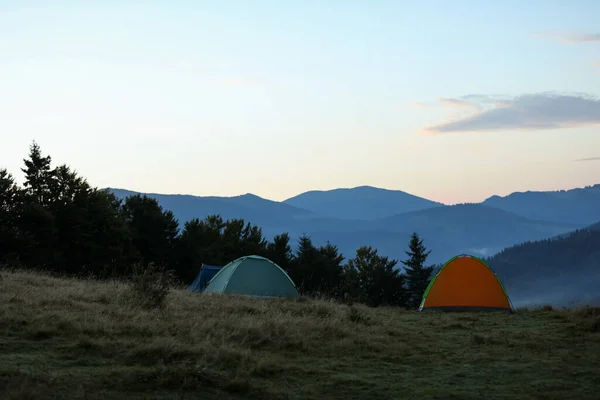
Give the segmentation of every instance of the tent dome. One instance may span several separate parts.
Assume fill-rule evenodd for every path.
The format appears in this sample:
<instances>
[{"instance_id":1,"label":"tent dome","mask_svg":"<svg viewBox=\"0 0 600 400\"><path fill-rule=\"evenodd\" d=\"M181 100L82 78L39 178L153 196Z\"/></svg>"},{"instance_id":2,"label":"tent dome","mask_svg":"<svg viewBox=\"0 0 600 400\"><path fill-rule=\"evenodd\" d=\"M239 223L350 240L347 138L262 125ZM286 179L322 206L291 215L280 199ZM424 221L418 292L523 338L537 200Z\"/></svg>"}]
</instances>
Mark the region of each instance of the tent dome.
<instances>
[{"instance_id":1,"label":"tent dome","mask_svg":"<svg viewBox=\"0 0 600 400\"><path fill-rule=\"evenodd\" d=\"M468 255L460 255L451 259L445 264L431 281L423 296L419 311L433 310L448 311L499 311L514 312L510 300L504 288L499 279L490 267L482 260L476 257Z\"/></svg>"},{"instance_id":2,"label":"tent dome","mask_svg":"<svg viewBox=\"0 0 600 400\"><path fill-rule=\"evenodd\" d=\"M231 262L218 271L210 281L204 290L205 293L217 293L247 295L261 297L278 297L299 298L299 293L293 282L284 270L269 259L258 256L252 255L239 258Z\"/></svg>"}]
</instances>

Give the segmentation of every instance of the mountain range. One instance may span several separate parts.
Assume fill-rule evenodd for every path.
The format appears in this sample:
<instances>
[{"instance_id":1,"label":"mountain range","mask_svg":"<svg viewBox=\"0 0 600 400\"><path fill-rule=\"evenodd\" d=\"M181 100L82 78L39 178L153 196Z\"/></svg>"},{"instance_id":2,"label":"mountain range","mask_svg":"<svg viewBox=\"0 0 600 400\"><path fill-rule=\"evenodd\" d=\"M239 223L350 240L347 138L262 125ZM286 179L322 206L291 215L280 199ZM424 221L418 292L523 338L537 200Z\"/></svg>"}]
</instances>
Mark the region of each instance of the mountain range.
<instances>
[{"instance_id":1,"label":"mountain range","mask_svg":"<svg viewBox=\"0 0 600 400\"><path fill-rule=\"evenodd\" d=\"M582 229L552 238L539 241L526 242L503 250L486 260L502 281L516 307L534 304L550 304L563 306L587 304L600 305L600 222Z\"/></svg>"},{"instance_id":2,"label":"mountain range","mask_svg":"<svg viewBox=\"0 0 600 400\"><path fill-rule=\"evenodd\" d=\"M211 214L220 214L224 219L241 218L261 227L266 237L270 239L277 234L288 232L294 242L302 234L310 235L316 245L329 241L338 246L345 257L350 258L359 246L370 245L378 249L380 253L396 259L403 259L410 234L416 231L424 240L426 246L432 250L429 260L433 263L441 263L460 252L489 257L507 247L527 241L533 241L558 236L600 221L600 184L566 191L513 193L507 196L493 196L480 203L447 205L400 191L364 186L353 188L306 192L281 202L267 200L252 194L228 197L144 193L154 198L166 209L171 210L182 226L184 222L196 217L202 219ZM120 199L139 192L124 189L109 189Z\"/></svg>"}]
</instances>

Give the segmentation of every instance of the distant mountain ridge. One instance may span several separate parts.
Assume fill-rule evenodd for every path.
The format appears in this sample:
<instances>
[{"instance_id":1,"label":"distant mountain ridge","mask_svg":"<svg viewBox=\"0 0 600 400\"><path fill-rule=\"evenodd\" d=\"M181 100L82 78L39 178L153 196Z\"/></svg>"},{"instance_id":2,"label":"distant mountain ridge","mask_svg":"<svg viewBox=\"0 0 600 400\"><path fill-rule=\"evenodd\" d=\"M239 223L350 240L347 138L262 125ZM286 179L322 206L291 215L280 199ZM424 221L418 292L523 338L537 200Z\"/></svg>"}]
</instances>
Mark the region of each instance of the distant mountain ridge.
<instances>
[{"instance_id":1,"label":"distant mountain ridge","mask_svg":"<svg viewBox=\"0 0 600 400\"><path fill-rule=\"evenodd\" d=\"M439 206L444 206L444 204L413 195L402 191L377 188L369 186L361 186L352 188L342 188L330 190L315 190L302 193L282 202L308 210L325 217L349 219L371 220L412 211L416 211Z\"/></svg>"},{"instance_id":2,"label":"distant mountain ridge","mask_svg":"<svg viewBox=\"0 0 600 400\"><path fill-rule=\"evenodd\" d=\"M595 302L594 305L600 306L600 231L600 221L587 227L550 239L526 242L507 248L486 260L502 280L513 300L522 305L547 303L564 306L573 303Z\"/></svg>"},{"instance_id":3,"label":"distant mountain ridge","mask_svg":"<svg viewBox=\"0 0 600 400\"><path fill-rule=\"evenodd\" d=\"M439 263L458 253L467 252L475 255L486 256L523 241L541 239L562 234L583 226L582 224L540 221L483 204L464 204L448 206L402 192L368 187L336 191L318 192L316 197L335 197L342 193L343 202L352 203L352 193L357 193L357 202L346 206L338 205L342 210L338 215L354 216L347 210L355 210L358 214L351 218L332 218L332 208L324 207L326 215L317 213L318 204L309 198L304 204L314 208L310 210L298 206L302 201L302 195L281 202L267 200L251 194L229 197L152 194L148 195L157 199L163 207L172 211L180 222L181 228L186 221L196 217L202 219L211 214L220 214L224 219L241 218L261 227L266 237L270 238L279 233L288 232L294 242L302 234L309 234L317 245L328 240L337 245L346 258L352 257L356 249L363 245L370 245L378 249L381 253L397 259L405 257L404 251L410 234L415 230L424 238L427 246L433 250L429 261ZM121 199L138 192L121 189L110 189ZM394 203L394 199L409 199L407 203ZM382 196L384 207L377 207Z\"/></svg>"},{"instance_id":4,"label":"distant mountain ridge","mask_svg":"<svg viewBox=\"0 0 600 400\"><path fill-rule=\"evenodd\" d=\"M600 220L600 184L595 185L568 190L550 191L546 192L538 191L516 192L506 196L492 196L481 203L520 215L535 219L585 225Z\"/></svg>"}]
</instances>

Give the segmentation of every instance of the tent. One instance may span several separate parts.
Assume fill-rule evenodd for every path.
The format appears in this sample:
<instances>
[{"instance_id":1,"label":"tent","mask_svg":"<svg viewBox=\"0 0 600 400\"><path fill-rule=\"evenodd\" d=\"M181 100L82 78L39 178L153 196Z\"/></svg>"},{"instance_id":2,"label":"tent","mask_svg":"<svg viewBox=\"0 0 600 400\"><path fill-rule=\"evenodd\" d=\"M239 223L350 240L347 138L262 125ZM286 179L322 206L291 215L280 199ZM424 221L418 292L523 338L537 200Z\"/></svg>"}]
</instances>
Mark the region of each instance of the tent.
<instances>
[{"instance_id":1,"label":"tent","mask_svg":"<svg viewBox=\"0 0 600 400\"><path fill-rule=\"evenodd\" d=\"M435 310L442 311L503 311L512 313L514 310L507 294L500 280L489 266L482 260L476 257L468 255L460 255L449 260L440 270L430 282L423 296L419 311Z\"/></svg>"},{"instance_id":2,"label":"tent","mask_svg":"<svg viewBox=\"0 0 600 400\"><path fill-rule=\"evenodd\" d=\"M247 295L261 297L281 297L298 298L299 294L293 282L284 270L267 258L253 255L239 258L229 263L216 273L203 292L208 293L217 293Z\"/></svg>"},{"instance_id":3,"label":"tent","mask_svg":"<svg viewBox=\"0 0 600 400\"><path fill-rule=\"evenodd\" d=\"M188 290L192 292L199 292L203 291L209 282L220 269L222 269L222 266L214 266L203 264L202 265L199 273L193 282L188 286Z\"/></svg>"}]
</instances>

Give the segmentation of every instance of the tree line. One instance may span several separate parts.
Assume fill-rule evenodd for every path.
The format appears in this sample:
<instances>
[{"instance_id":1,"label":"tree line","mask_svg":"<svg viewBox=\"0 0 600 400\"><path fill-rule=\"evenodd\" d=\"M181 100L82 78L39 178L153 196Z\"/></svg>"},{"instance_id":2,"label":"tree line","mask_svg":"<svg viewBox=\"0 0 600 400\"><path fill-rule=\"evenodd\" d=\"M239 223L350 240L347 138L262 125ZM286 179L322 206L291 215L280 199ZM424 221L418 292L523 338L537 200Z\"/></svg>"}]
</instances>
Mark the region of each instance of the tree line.
<instances>
[{"instance_id":1,"label":"tree line","mask_svg":"<svg viewBox=\"0 0 600 400\"><path fill-rule=\"evenodd\" d=\"M24 183L21 187L6 169L0 169L0 264L18 268L42 269L55 274L103 279L130 276L135 265L157 265L171 271L181 283L189 283L196 277L202 264L223 265L237 258L251 254L267 257L284 268L303 295L317 295L361 302L372 306L389 305L417 308L435 267L425 265L429 252L416 232L411 235L406 252L407 259L402 261L404 272L397 270L398 261L379 254L377 250L369 246L360 247L351 259L346 260L333 243L316 246L308 235L300 236L296 249L292 248L289 233L282 233L267 241L260 227L240 219L223 220L219 214L185 221L182 227L169 209L165 211L155 199L139 194L120 199L109 191L93 187L66 164L53 166L51 156L43 154L38 144L33 141L23 167Z\"/></svg>"}]
</instances>

